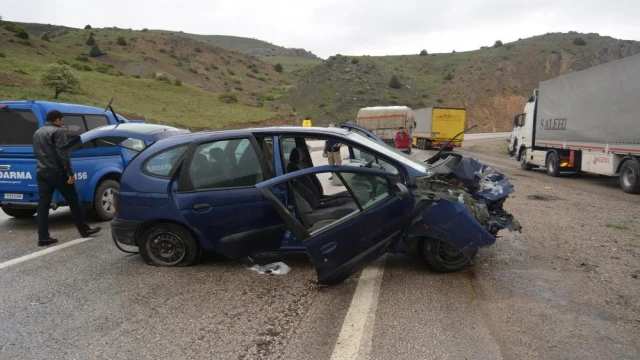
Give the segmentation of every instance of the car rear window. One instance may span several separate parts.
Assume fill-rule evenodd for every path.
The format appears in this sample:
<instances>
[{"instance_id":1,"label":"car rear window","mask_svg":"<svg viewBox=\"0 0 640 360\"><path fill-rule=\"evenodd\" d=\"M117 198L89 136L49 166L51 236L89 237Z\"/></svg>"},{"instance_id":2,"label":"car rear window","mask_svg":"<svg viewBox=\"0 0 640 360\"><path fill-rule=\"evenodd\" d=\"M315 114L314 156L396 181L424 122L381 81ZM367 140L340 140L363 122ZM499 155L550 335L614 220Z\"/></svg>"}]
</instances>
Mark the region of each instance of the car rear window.
<instances>
[{"instance_id":1,"label":"car rear window","mask_svg":"<svg viewBox=\"0 0 640 360\"><path fill-rule=\"evenodd\" d=\"M38 128L38 120L31 110L0 110L0 145L4 146L11 145L32 145L33 135Z\"/></svg>"},{"instance_id":2,"label":"car rear window","mask_svg":"<svg viewBox=\"0 0 640 360\"><path fill-rule=\"evenodd\" d=\"M143 172L156 177L168 178L174 168L177 164L177 161L187 148L187 144L182 146L176 147L163 151L152 156L143 164Z\"/></svg>"}]
</instances>

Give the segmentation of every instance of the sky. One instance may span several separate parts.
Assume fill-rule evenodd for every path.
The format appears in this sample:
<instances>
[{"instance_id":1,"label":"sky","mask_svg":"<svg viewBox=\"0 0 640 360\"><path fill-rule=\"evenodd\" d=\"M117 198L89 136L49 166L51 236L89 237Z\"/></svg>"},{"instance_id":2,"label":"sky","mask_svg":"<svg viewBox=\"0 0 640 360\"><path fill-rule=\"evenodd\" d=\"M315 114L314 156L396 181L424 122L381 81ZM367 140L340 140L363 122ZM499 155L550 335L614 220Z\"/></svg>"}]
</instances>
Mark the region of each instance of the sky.
<instances>
[{"instance_id":1,"label":"sky","mask_svg":"<svg viewBox=\"0 0 640 360\"><path fill-rule=\"evenodd\" d=\"M139 29L160 29L210 35L231 35L259 39L284 47L304 48L323 58L336 54L349 55L384 55L415 54L424 49L431 53L442 53L467 51L493 45L497 39L505 43L550 32L569 32L593 33L625 40L640 40L640 0L538 0L534 1L508 0L341 0L251 0L113 0L107 1L67 0L0 0L0 16L9 21L42 23L82 28L89 23L93 27L111 27Z\"/></svg>"}]
</instances>

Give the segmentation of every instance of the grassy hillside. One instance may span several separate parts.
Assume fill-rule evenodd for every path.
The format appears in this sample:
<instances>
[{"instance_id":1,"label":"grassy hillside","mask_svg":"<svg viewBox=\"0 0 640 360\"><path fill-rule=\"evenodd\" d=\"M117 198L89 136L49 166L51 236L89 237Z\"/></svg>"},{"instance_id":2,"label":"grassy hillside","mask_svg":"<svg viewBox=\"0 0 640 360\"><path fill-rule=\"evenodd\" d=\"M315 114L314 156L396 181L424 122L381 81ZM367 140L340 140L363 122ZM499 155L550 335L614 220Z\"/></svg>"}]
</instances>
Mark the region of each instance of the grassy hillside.
<instances>
[{"instance_id":1,"label":"grassy hillside","mask_svg":"<svg viewBox=\"0 0 640 360\"><path fill-rule=\"evenodd\" d=\"M294 105L302 116L308 115L315 119L314 124L336 121L332 113L342 121L353 121L359 108L367 106L403 105L418 108L438 105L467 107L470 125L480 124L473 132L506 131L511 129L513 115L521 112L526 101L540 82L568 72L580 70L624 57L640 53L640 43L603 37L596 34L554 33L521 40L496 47L488 47L474 51L457 53L420 55L347 57L338 55L311 69L296 72L298 79L293 90L279 100ZM396 76L402 85L397 89L389 87L391 76Z\"/></svg>"},{"instance_id":2,"label":"grassy hillside","mask_svg":"<svg viewBox=\"0 0 640 360\"><path fill-rule=\"evenodd\" d=\"M271 64L266 63L251 55L241 54L183 37L151 32L116 29L72 29L59 27L51 28L36 24L26 28L32 32L28 39L21 39L7 27L0 25L0 99L52 99L54 92L40 85L39 79L47 65L62 61L74 67L74 72L81 82L81 91L76 94L61 94L59 101L104 106L113 96L115 107L118 111L155 122L184 126L194 129L223 127L232 124L264 121L277 115L275 111L268 111L263 105L278 97L276 91L287 87L293 78L289 74L276 72ZM85 43L91 34L104 56L89 57L91 47ZM224 92L233 92L238 99L238 103L223 103L218 95ZM40 38L45 32L53 37L48 42Z\"/></svg>"},{"instance_id":3,"label":"grassy hillside","mask_svg":"<svg viewBox=\"0 0 640 360\"><path fill-rule=\"evenodd\" d=\"M286 48L272 44L268 42L244 37L216 35L201 35L179 32L175 34L213 45L214 46L238 52L255 56L266 62L273 64L281 63L287 73L299 69L312 67L320 63L322 60L312 53L303 49L291 48Z\"/></svg>"}]
</instances>

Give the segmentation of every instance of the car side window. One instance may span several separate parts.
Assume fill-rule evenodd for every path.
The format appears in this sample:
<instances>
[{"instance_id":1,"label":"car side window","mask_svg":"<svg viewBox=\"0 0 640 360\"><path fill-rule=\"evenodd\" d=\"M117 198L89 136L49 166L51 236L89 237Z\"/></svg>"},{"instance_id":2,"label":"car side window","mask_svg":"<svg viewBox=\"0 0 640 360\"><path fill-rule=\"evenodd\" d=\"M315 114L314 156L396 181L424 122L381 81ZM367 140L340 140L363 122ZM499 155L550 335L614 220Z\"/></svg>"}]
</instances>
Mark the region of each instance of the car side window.
<instances>
[{"instance_id":1,"label":"car side window","mask_svg":"<svg viewBox=\"0 0 640 360\"><path fill-rule=\"evenodd\" d=\"M171 148L156 154L152 156L143 163L143 172L156 177L168 178L181 156L187 148L187 145Z\"/></svg>"},{"instance_id":2,"label":"car side window","mask_svg":"<svg viewBox=\"0 0 640 360\"><path fill-rule=\"evenodd\" d=\"M188 172L193 190L212 190L243 187L251 187L265 179L256 152L249 139L231 139L200 144L197 148L189 165Z\"/></svg>"}]
</instances>

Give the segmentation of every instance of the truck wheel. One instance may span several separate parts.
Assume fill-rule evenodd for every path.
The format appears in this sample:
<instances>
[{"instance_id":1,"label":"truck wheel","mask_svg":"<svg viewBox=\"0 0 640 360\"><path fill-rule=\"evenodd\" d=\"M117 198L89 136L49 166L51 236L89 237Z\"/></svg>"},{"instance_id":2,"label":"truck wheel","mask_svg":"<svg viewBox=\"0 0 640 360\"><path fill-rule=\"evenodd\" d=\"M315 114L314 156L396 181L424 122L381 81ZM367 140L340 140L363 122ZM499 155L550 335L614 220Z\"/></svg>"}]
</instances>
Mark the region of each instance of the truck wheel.
<instances>
[{"instance_id":1,"label":"truck wheel","mask_svg":"<svg viewBox=\"0 0 640 360\"><path fill-rule=\"evenodd\" d=\"M37 211L37 209L24 209L6 208L2 208L4 212L6 215L16 218L28 218L33 216Z\"/></svg>"},{"instance_id":2,"label":"truck wheel","mask_svg":"<svg viewBox=\"0 0 640 360\"><path fill-rule=\"evenodd\" d=\"M419 252L423 260L428 268L439 273L446 273L455 272L463 269L470 264L470 259L452 245L446 242L431 238L423 238L419 245ZM477 250L472 255L472 259L477 255Z\"/></svg>"},{"instance_id":3,"label":"truck wheel","mask_svg":"<svg viewBox=\"0 0 640 360\"><path fill-rule=\"evenodd\" d=\"M108 179L101 182L95 192L93 204L94 204L93 210L93 214L95 218L101 221L109 221L113 219L115 215L114 200L114 195L119 189L119 184L117 181Z\"/></svg>"},{"instance_id":4,"label":"truck wheel","mask_svg":"<svg viewBox=\"0 0 640 360\"><path fill-rule=\"evenodd\" d=\"M547 170L547 174L553 177L558 177L560 173L559 172L559 160L558 156L556 152L550 152L547 157L547 162L546 166Z\"/></svg>"},{"instance_id":5,"label":"truck wheel","mask_svg":"<svg viewBox=\"0 0 640 360\"><path fill-rule=\"evenodd\" d=\"M640 168L637 162L633 160L628 160L623 163L620 171L619 178L621 188L626 192L636 194L640 193Z\"/></svg>"},{"instance_id":6,"label":"truck wheel","mask_svg":"<svg viewBox=\"0 0 640 360\"><path fill-rule=\"evenodd\" d=\"M522 169L527 171L532 169L532 166L527 163L527 158L525 152L527 150L524 150L520 152L520 157L519 155L520 160L520 164Z\"/></svg>"},{"instance_id":7,"label":"truck wheel","mask_svg":"<svg viewBox=\"0 0 640 360\"><path fill-rule=\"evenodd\" d=\"M200 249L192 234L183 227L179 225L171 223L159 223L151 226L143 232L138 243L140 254L142 258L148 265L157 266L187 266L193 264L198 258L200 254Z\"/></svg>"}]
</instances>

